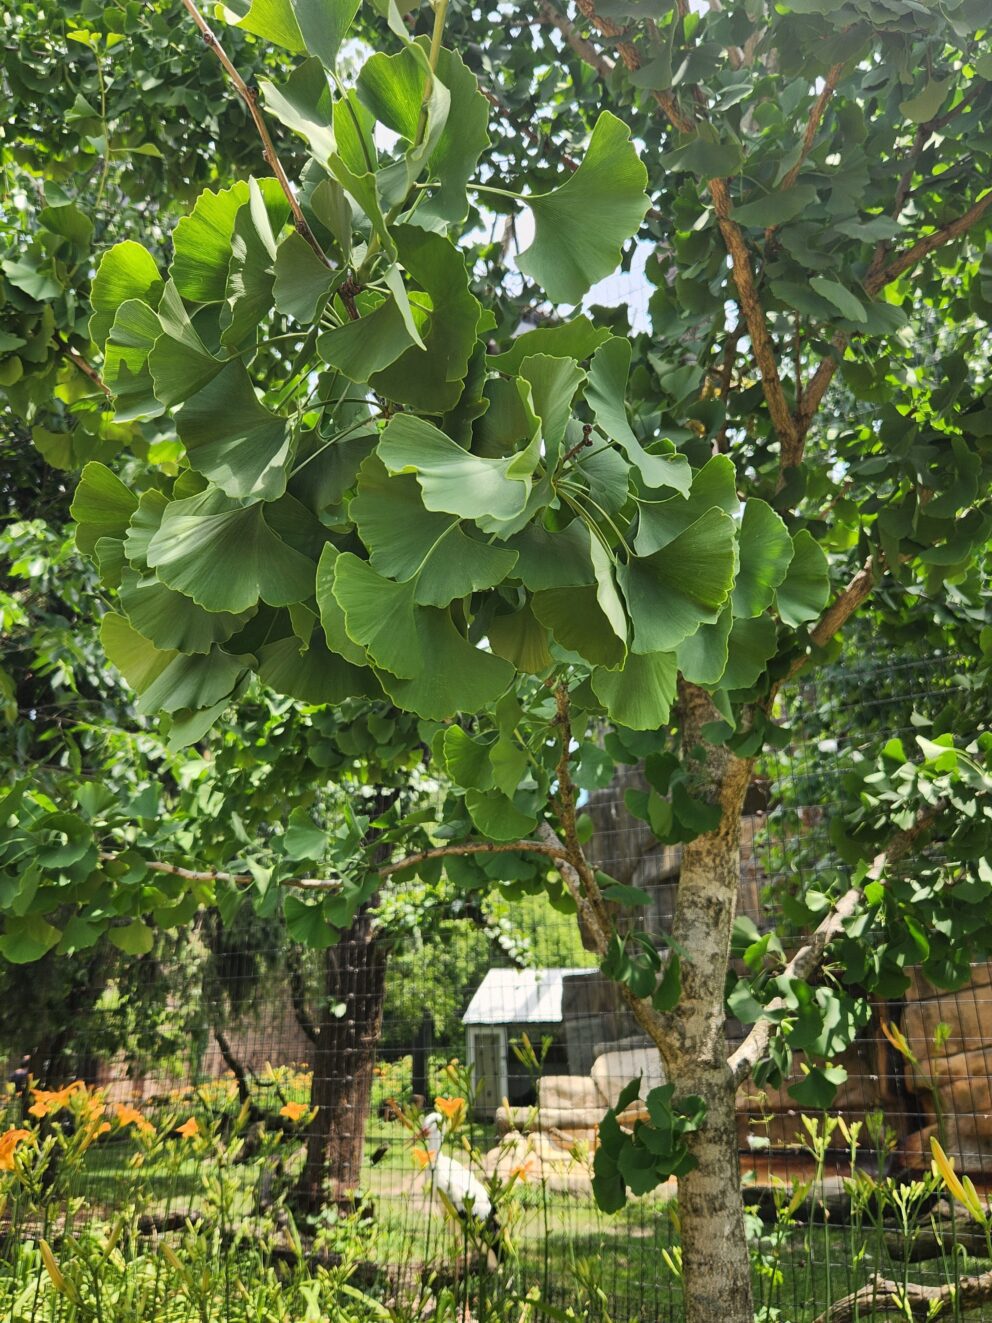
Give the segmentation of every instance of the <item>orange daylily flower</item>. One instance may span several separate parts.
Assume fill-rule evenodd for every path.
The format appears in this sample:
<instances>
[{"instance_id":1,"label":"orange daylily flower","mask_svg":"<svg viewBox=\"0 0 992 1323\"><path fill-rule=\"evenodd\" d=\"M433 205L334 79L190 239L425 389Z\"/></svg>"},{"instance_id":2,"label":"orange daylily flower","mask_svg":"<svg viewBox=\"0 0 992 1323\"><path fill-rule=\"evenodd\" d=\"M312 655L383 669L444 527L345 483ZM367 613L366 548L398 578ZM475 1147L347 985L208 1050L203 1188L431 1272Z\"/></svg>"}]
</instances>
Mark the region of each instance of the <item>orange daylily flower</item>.
<instances>
[{"instance_id":1,"label":"orange daylily flower","mask_svg":"<svg viewBox=\"0 0 992 1323\"><path fill-rule=\"evenodd\" d=\"M412 1149L412 1155L416 1164L421 1170L425 1169L429 1165L436 1154L430 1151L425 1147L421 1146L417 1146Z\"/></svg>"},{"instance_id":2,"label":"orange daylily flower","mask_svg":"<svg viewBox=\"0 0 992 1323\"><path fill-rule=\"evenodd\" d=\"M138 1132L142 1134L154 1133L154 1127L139 1110L129 1105L121 1103L116 1106L116 1117L120 1127L124 1128L132 1124Z\"/></svg>"},{"instance_id":3,"label":"orange daylily flower","mask_svg":"<svg viewBox=\"0 0 992 1323\"><path fill-rule=\"evenodd\" d=\"M288 1102L279 1110L279 1115L288 1119L294 1123L299 1122L309 1111L308 1105L297 1102Z\"/></svg>"},{"instance_id":4,"label":"orange daylily flower","mask_svg":"<svg viewBox=\"0 0 992 1323\"><path fill-rule=\"evenodd\" d=\"M0 1135L0 1171L14 1171L14 1151L20 1143L33 1141L35 1137L32 1131L21 1128L12 1128Z\"/></svg>"},{"instance_id":5,"label":"orange daylily flower","mask_svg":"<svg viewBox=\"0 0 992 1323\"><path fill-rule=\"evenodd\" d=\"M515 1180L520 1182L526 1184L532 1176L536 1174L536 1165L533 1153L532 1154L527 1157L525 1161L516 1165L510 1170L509 1177L511 1182Z\"/></svg>"},{"instance_id":6,"label":"orange daylily flower","mask_svg":"<svg viewBox=\"0 0 992 1323\"><path fill-rule=\"evenodd\" d=\"M185 1123L176 1129L176 1133L185 1138L192 1139L198 1137L200 1133L198 1123L195 1117L190 1117Z\"/></svg>"},{"instance_id":7,"label":"orange daylily flower","mask_svg":"<svg viewBox=\"0 0 992 1323\"><path fill-rule=\"evenodd\" d=\"M447 1119L452 1129L456 1128L464 1120L466 1109L466 1102L464 1098L459 1097L451 1099L438 1096L435 1100L436 1107Z\"/></svg>"},{"instance_id":8,"label":"orange daylily flower","mask_svg":"<svg viewBox=\"0 0 992 1323\"><path fill-rule=\"evenodd\" d=\"M85 1091L85 1083L78 1079L60 1090L48 1091L35 1088L31 1090L34 1102L28 1110L30 1115L40 1118L56 1113L69 1105L69 1101L72 1095L80 1090Z\"/></svg>"}]
</instances>

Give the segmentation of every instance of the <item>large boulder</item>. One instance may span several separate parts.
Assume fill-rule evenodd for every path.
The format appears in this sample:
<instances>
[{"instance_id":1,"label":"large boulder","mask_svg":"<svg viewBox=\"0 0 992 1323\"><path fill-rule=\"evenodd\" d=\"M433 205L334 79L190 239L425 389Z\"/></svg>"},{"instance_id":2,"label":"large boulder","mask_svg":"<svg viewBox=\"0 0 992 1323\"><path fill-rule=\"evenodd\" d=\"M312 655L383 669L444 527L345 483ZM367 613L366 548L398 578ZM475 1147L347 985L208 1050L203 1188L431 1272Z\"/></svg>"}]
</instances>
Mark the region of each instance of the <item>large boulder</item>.
<instances>
[{"instance_id":1,"label":"large boulder","mask_svg":"<svg viewBox=\"0 0 992 1323\"><path fill-rule=\"evenodd\" d=\"M603 1104L601 1095L593 1078L587 1075L547 1075L540 1079L538 1087L538 1105L542 1112L595 1108L602 1111Z\"/></svg>"},{"instance_id":2,"label":"large boulder","mask_svg":"<svg viewBox=\"0 0 992 1323\"><path fill-rule=\"evenodd\" d=\"M641 1076L640 1095L643 1099L650 1090L666 1082L660 1055L655 1047L646 1044L642 1046L630 1046L606 1052L597 1057L592 1067L591 1075L598 1089L603 1103L608 1107L614 1106L623 1088L634 1078Z\"/></svg>"},{"instance_id":3,"label":"large boulder","mask_svg":"<svg viewBox=\"0 0 992 1323\"><path fill-rule=\"evenodd\" d=\"M906 1085L915 1099L925 1124L908 1138L904 1146L905 1163L914 1169L927 1170L931 1160L930 1137L938 1138L959 1169L980 1177L992 1172L992 961L973 966L971 981L962 988L951 992L935 990L918 971L914 971L901 1024L913 1060L904 1061Z\"/></svg>"}]
</instances>

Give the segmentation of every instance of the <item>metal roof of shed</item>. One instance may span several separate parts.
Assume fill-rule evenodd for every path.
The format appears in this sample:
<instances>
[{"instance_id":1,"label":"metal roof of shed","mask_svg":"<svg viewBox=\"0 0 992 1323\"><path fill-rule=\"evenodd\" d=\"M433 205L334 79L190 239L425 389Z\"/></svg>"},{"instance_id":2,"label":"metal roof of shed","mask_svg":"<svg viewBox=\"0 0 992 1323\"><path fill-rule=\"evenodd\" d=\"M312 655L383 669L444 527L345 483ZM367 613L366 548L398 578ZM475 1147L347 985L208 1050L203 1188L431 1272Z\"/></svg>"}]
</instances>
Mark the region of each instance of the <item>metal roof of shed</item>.
<instances>
[{"instance_id":1,"label":"metal roof of shed","mask_svg":"<svg viewBox=\"0 0 992 1323\"><path fill-rule=\"evenodd\" d=\"M598 970L586 968L516 969L490 969L473 996L463 1017L465 1025L533 1023L556 1023L562 1021L562 999L563 981L566 976L596 974Z\"/></svg>"}]
</instances>

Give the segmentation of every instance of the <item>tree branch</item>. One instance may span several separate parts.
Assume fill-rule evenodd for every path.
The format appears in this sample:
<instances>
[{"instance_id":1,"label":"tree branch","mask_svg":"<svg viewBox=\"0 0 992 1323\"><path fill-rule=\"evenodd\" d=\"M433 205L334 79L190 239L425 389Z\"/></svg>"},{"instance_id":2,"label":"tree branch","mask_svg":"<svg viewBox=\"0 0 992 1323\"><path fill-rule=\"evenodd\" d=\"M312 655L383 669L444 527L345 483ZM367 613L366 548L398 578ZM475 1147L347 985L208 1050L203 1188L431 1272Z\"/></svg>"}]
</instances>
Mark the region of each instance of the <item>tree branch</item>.
<instances>
[{"instance_id":1,"label":"tree branch","mask_svg":"<svg viewBox=\"0 0 992 1323\"><path fill-rule=\"evenodd\" d=\"M992 1299L992 1270L983 1273L961 1278L956 1282L937 1287L930 1287L915 1283L902 1284L888 1279L876 1278L863 1287L833 1304L817 1317L814 1323L850 1323L854 1320L889 1314L916 1320L929 1320L944 1316L946 1306L948 1311L966 1309Z\"/></svg>"},{"instance_id":2,"label":"tree branch","mask_svg":"<svg viewBox=\"0 0 992 1323\"><path fill-rule=\"evenodd\" d=\"M811 110L807 122L799 158L784 177L780 186L780 191L784 192L794 185L811 150L819 127L843 69L843 63L837 63L831 67L826 76L823 89Z\"/></svg>"},{"instance_id":3,"label":"tree branch","mask_svg":"<svg viewBox=\"0 0 992 1323\"><path fill-rule=\"evenodd\" d=\"M251 873L234 873L217 870L193 870L163 861L153 860L142 860L143 866L150 871L176 876L188 881L199 882L223 881L239 885L250 885L256 880ZM341 890L341 879L288 878L280 880L279 885L307 890L330 891ZM120 857L117 853L101 852L99 858L101 862L113 862Z\"/></svg>"},{"instance_id":4,"label":"tree branch","mask_svg":"<svg viewBox=\"0 0 992 1323\"><path fill-rule=\"evenodd\" d=\"M79 354L69 346L60 333L56 332L53 338L56 347L61 354L70 361L94 383L108 398L113 398L112 392L95 369Z\"/></svg>"},{"instance_id":5,"label":"tree branch","mask_svg":"<svg viewBox=\"0 0 992 1323\"><path fill-rule=\"evenodd\" d=\"M787 964L780 977L790 980L808 980L819 968L832 941L843 932L845 922L854 914L863 896L863 883L849 888L815 930L808 942L801 947ZM945 801L939 800L918 813L913 825L894 834L885 849L876 855L864 881L878 881L888 866L908 853L920 836L924 834L944 809ZM729 1065L736 1083L744 1082L764 1055L778 1027L772 1020L765 1018L757 1022L729 1059ZM787 1003L783 997L776 997L764 1007L765 1015L784 1009Z\"/></svg>"},{"instance_id":6,"label":"tree branch","mask_svg":"<svg viewBox=\"0 0 992 1323\"><path fill-rule=\"evenodd\" d=\"M302 1032L315 1046L319 1042L320 1032L309 1013L306 1004L306 996L305 981L296 950L291 945L287 952L287 967L289 974L290 995L295 1017Z\"/></svg>"},{"instance_id":7,"label":"tree branch","mask_svg":"<svg viewBox=\"0 0 992 1323\"><path fill-rule=\"evenodd\" d=\"M507 843L473 842L460 843L428 849L383 865L376 870L378 876L385 877L434 859L483 853L487 854L529 852L545 855L557 863L570 857L568 852L555 837L555 846L546 841L522 840ZM219 870L194 870L164 861L143 860L142 864L148 870L182 878L194 882L208 882L221 881L239 885L252 885L256 880L251 873L235 873ZM326 892L339 892L343 886L342 879L285 878L278 880L278 885L303 890ZM115 852L102 852L99 856L100 862L112 862L121 857Z\"/></svg>"},{"instance_id":8,"label":"tree branch","mask_svg":"<svg viewBox=\"0 0 992 1323\"><path fill-rule=\"evenodd\" d=\"M783 468L793 466L801 455L801 444L793 414L787 402L778 369L776 356L760 301L746 241L739 225L732 219L730 198L726 180L712 177L708 184L720 230L732 263L733 278L738 292L738 299L761 378L765 398L774 427L780 442ZM624 36L622 27L597 15L594 0L576 0L579 11L603 36L616 41L618 52L626 68L632 72L642 67L639 52ZM654 90L652 94L676 130L687 135L696 129L695 121L684 113L671 93ZM565 18L562 23L572 27Z\"/></svg>"},{"instance_id":9,"label":"tree branch","mask_svg":"<svg viewBox=\"0 0 992 1323\"><path fill-rule=\"evenodd\" d=\"M384 877L433 859L462 855L525 852L534 852L546 855L556 861L569 858L567 851L555 837L556 844L552 846L548 841L520 840L508 843L470 842L438 847L419 852L382 866L378 870L378 875Z\"/></svg>"},{"instance_id":10,"label":"tree branch","mask_svg":"<svg viewBox=\"0 0 992 1323\"><path fill-rule=\"evenodd\" d=\"M272 170L290 206L296 229L326 266L331 264L306 220L283 166L279 158L265 120L259 107L256 94L249 88L224 50L218 39L200 13L193 0L182 0L208 47L213 50L245 104L260 136L263 146L263 157Z\"/></svg>"},{"instance_id":11,"label":"tree branch","mask_svg":"<svg viewBox=\"0 0 992 1323\"><path fill-rule=\"evenodd\" d=\"M738 292L738 301L761 377L765 399L780 445L780 469L794 467L801 459L802 451L801 438L785 394L778 367L776 350L768 330L767 322L758 292L747 244L740 226L732 219L729 191L725 180L713 178L708 183L722 237L731 259L734 282Z\"/></svg>"},{"instance_id":12,"label":"tree branch","mask_svg":"<svg viewBox=\"0 0 992 1323\"><path fill-rule=\"evenodd\" d=\"M992 205L992 188L964 213L953 221L919 240L884 266L873 276L866 278L865 289L872 296L910 269L936 249L963 235L982 218Z\"/></svg>"},{"instance_id":13,"label":"tree branch","mask_svg":"<svg viewBox=\"0 0 992 1323\"><path fill-rule=\"evenodd\" d=\"M550 0L541 0L539 8L542 19L557 29L571 49L603 78L608 79L614 71L615 67L614 63L576 30L574 26L555 6Z\"/></svg>"},{"instance_id":14,"label":"tree branch","mask_svg":"<svg viewBox=\"0 0 992 1323\"><path fill-rule=\"evenodd\" d=\"M992 205L992 189L958 218L919 240L888 263L877 267L873 264L865 278L864 289L873 298L888 284L897 279L938 248L963 235L987 213ZM843 332L834 337L830 352L822 358L804 394L803 405L798 418L799 431L803 442L824 395L841 361L850 337Z\"/></svg>"}]
</instances>

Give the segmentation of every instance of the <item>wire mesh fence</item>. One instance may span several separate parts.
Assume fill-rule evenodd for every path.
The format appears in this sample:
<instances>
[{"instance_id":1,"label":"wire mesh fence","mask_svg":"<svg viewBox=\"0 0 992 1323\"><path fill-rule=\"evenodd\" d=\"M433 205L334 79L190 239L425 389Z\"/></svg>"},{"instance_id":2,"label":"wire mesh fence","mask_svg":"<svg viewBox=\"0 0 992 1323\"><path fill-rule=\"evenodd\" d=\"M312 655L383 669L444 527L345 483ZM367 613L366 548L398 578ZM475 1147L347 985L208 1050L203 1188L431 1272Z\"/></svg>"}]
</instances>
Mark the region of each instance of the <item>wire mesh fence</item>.
<instances>
[{"instance_id":1,"label":"wire mesh fence","mask_svg":"<svg viewBox=\"0 0 992 1323\"><path fill-rule=\"evenodd\" d=\"M462 1225L446 1215L422 1121L436 1107L460 1125L448 1154L483 1184L499 1215L501 1243L511 1247L515 1292L536 1288L551 1308L592 1299L612 1319L676 1319L679 1315L677 1190L667 1185L609 1217L597 1210L590 1181L599 1121L629 1079L641 1073L647 1087L663 1081L661 1064L583 944L574 919L535 895L509 901L498 895L437 913L400 938L365 913L347 939L323 952L296 947L278 924L244 911L228 926L204 912L186 935L108 981L97 968L82 972L63 1021L39 1046L28 1024L12 1052L7 1124L30 1118L46 1133L60 1126L87 1141L48 1216L61 1235L88 1217L111 1221L127 1200L139 1200L144 1233L158 1235L218 1216L235 1239L251 1226L274 1254L286 1245L288 1207L332 1229L354 1214L367 1229L361 1260L391 1298L414 1290L426 1273L468 1258ZM939 991L914 972L906 996L883 1006L843 1059L847 1074L831 1115L805 1116L786 1088L744 1088L738 1097L738 1140L763 1317L801 1320L893 1264L919 1282L952 1283L969 1255L989 1256L981 1236L936 1203L926 1181L933 1133L981 1189L992 1185L992 965L980 965L959 991ZM784 699L791 743L761 764L742 822L740 911L760 930L782 919L782 898L800 887L825 886L850 871L837 842L849 760L921 725L968 689L967 670L958 659L899 657L823 670ZM625 782L591 794L584 805L596 828L590 848L598 866L651 892L643 923L663 931L670 921L678 875L678 847L660 847L627 812L623 792L636 784L636 767ZM36 1005L50 995L44 963L37 972ZM29 1219L13 1226L7 1212L7 1233L40 1235ZM57 1094L78 1077L90 1087L60 1102ZM744 1030L731 1020L729 1042Z\"/></svg>"}]
</instances>

